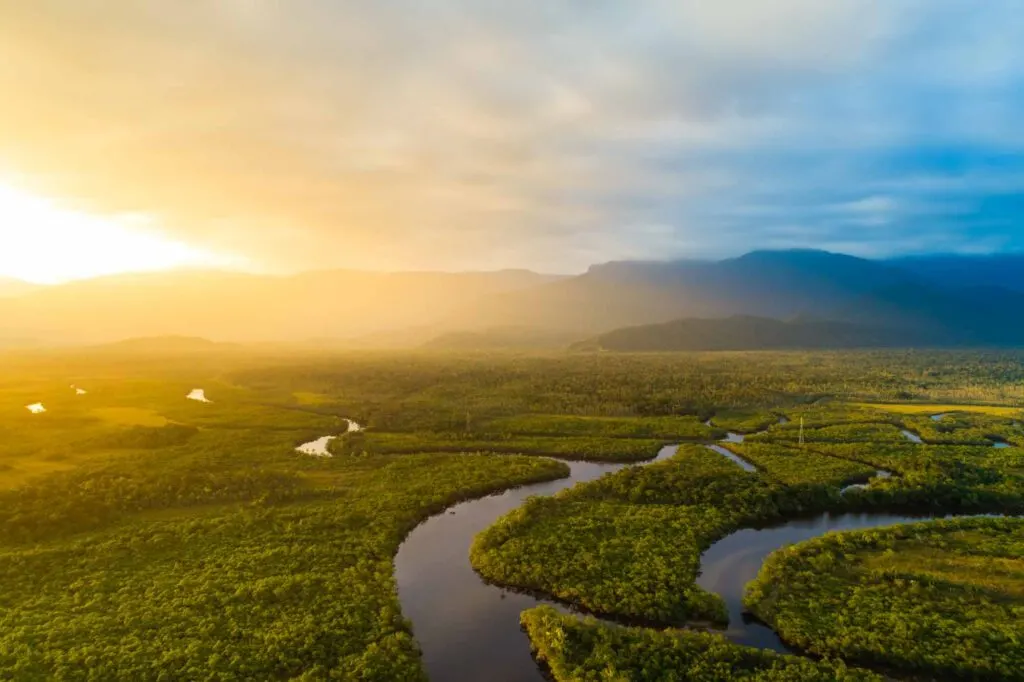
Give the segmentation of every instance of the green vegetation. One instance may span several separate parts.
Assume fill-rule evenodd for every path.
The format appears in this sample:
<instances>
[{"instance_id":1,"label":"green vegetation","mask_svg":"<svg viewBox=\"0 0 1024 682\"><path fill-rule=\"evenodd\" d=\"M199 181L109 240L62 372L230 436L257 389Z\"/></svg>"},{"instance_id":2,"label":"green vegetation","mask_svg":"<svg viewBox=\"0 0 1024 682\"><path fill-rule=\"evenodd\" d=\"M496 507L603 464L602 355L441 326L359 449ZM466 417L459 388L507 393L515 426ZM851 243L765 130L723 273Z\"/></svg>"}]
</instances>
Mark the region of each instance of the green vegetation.
<instances>
[{"instance_id":1,"label":"green vegetation","mask_svg":"<svg viewBox=\"0 0 1024 682\"><path fill-rule=\"evenodd\" d=\"M1024 680L1024 550L1024 519L975 518L898 526L885 529L827 535L776 553L765 563L756 581L750 585L746 600L748 606L792 644L821 656L842 656L845 660L889 667L943 679L981 679Z\"/></svg>"},{"instance_id":2,"label":"green vegetation","mask_svg":"<svg viewBox=\"0 0 1024 682\"><path fill-rule=\"evenodd\" d=\"M134 425L146 427L162 427L169 423L168 419L152 410L132 407L107 407L93 409L92 413L101 419L119 425Z\"/></svg>"},{"instance_id":3,"label":"green vegetation","mask_svg":"<svg viewBox=\"0 0 1024 682\"><path fill-rule=\"evenodd\" d=\"M682 416L638 417L629 418L619 417L594 417L535 414L494 420L487 425L488 430L501 433L547 436L599 436L625 438L652 438L674 440L711 439L720 433L708 427L697 417L692 415Z\"/></svg>"},{"instance_id":4,"label":"green vegetation","mask_svg":"<svg viewBox=\"0 0 1024 682\"><path fill-rule=\"evenodd\" d=\"M658 631L644 628L606 626L594 620L561 615L551 607L539 607L523 612L521 621L531 640L537 659L546 666L555 682L574 682L586 680L628 680L632 682L729 682L740 679L755 682L881 682L882 677L867 671L847 668L842 662L814 662L803 658L732 645L717 635L679 630Z\"/></svg>"},{"instance_id":5,"label":"green vegetation","mask_svg":"<svg viewBox=\"0 0 1024 682\"><path fill-rule=\"evenodd\" d=\"M761 410L730 409L716 412L711 421L713 427L730 431L742 433L752 433L766 429L778 423L781 415Z\"/></svg>"},{"instance_id":6,"label":"green vegetation","mask_svg":"<svg viewBox=\"0 0 1024 682\"><path fill-rule=\"evenodd\" d=\"M475 568L492 581L540 590L593 611L636 620L669 623L705 620L721 623L726 621L725 607L719 599L693 585L699 566L699 553L686 550L700 546L703 537L716 534L726 525L726 517L709 509L663 505L627 505L605 502L566 502L549 498L534 498L479 536L470 553Z\"/></svg>"},{"instance_id":7,"label":"green vegetation","mask_svg":"<svg viewBox=\"0 0 1024 682\"><path fill-rule=\"evenodd\" d=\"M476 537L470 559L480 575L498 584L545 592L594 612L633 620L678 623L690 620L724 622L726 617L722 601L695 586L701 552L715 540L746 524L824 508L839 496L837 490L818 485L781 488L757 475L747 474L719 455L699 446L685 446L670 460L640 468L627 469L548 498L533 498Z\"/></svg>"},{"instance_id":8,"label":"green vegetation","mask_svg":"<svg viewBox=\"0 0 1024 682\"><path fill-rule=\"evenodd\" d=\"M856 407L880 410L888 413L931 416L948 413L975 413L992 415L1002 417L1024 417L1024 410L1020 407L1011 407L992 405L944 404L887 403L852 403Z\"/></svg>"},{"instance_id":9,"label":"green vegetation","mask_svg":"<svg viewBox=\"0 0 1024 682\"><path fill-rule=\"evenodd\" d=\"M402 538L418 521L456 501L513 485L565 475L565 466L549 460L509 457L419 455L328 463L306 476L261 481L220 491L200 488L193 499L160 501L167 505L206 504L152 517L124 518L113 527L64 542L7 546L0 554L2 629L0 636L0 670L15 679L222 679L323 678L338 674L347 679L421 679L418 652L400 613L391 576L391 558ZM34 526L37 537L45 530L67 530L74 519L62 514L60 528ZM265 496L268 489L288 495L289 505ZM240 497L244 505L210 504ZM81 498L66 506L81 513ZM23 518L34 511L24 504L18 511ZM109 480L92 481L112 492Z\"/></svg>"},{"instance_id":10,"label":"green vegetation","mask_svg":"<svg viewBox=\"0 0 1024 682\"><path fill-rule=\"evenodd\" d=\"M836 425L803 429L804 441L809 442L836 442L840 443L859 442L867 442L876 443L887 442L894 443L903 442L907 440L898 427L888 424L860 423L848 423ZM776 428L765 434L753 437L757 440L792 441L798 441L800 436L800 427L791 423Z\"/></svg>"},{"instance_id":11,"label":"green vegetation","mask_svg":"<svg viewBox=\"0 0 1024 682\"><path fill-rule=\"evenodd\" d=\"M771 479L780 483L790 485L805 484L817 484L840 487L850 483L861 482L875 475L876 468L845 459L830 457L797 448L783 446L770 443L746 442L737 444L729 444L727 448L758 467Z\"/></svg>"},{"instance_id":12,"label":"green vegetation","mask_svg":"<svg viewBox=\"0 0 1024 682\"><path fill-rule=\"evenodd\" d=\"M909 417L904 419L905 424L920 434L925 442L936 444L962 444L991 445L994 440L1001 440L1011 442L1024 442L1024 433L1018 421L1009 418L962 412L943 414L939 420L923 417Z\"/></svg>"},{"instance_id":13,"label":"green vegetation","mask_svg":"<svg viewBox=\"0 0 1024 682\"><path fill-rule=\"evenodd\" d=\"M617 462L635 462L653 458L666 441L641 438L614 438L579 436L562 437L546 436L520 436L468 437L457 434L368 432L348 435L330 444L331 451L340 454L383 454L424 452L447 452L487 451L501 453L523 453L555 456L566 459Z\"/></svg>"},{"instance_id":14,"label":"green vegetation","mask_svg":"<svg viewBox=\"0 0 1024 682\"><path fill-rule=\"evenodd\" d=\"M292 401L241 386L220 374L224 359L199 357L140 360L81 358L71 363L36 360L18 371L6 367L0 394L0 481L9 489L0 494L0 677L23 680L78 679L423 679L418 650L400 611L391 574L393 554L406 533L422 519L457 501L512 486L566 475L566 465L543 458L445 454L376 455L313 459L295 453L296 444L346 427L334 413L295 409ZM205 386L214 404L203 404L183 399L193 386ZM31 416L23 404L42 399L50 412ZM91 392L74 397L64 371Z\"/></svg>"},{"instance_id":15,"label":"green vegetation","mask_svg":"<svg viewBox=\"0 0 1024 682\"><path fill-rule=\"evenodd\" d=\"M958 411L940 422L876 405L899 402L1024 404L1024 355L1009 353L738 353L671 355L494 355L293 353L215 346L186 353L90 351L8 354L0 360L0 676L16 679L422 679L418 654L396 598L391 560L404 535L423 518L456 501L517 484L565 475L565 466L532 454L612 461L648 460L666 443L693 440L668 461L622 471L548 499L532 500L478 537L471 558L484 575L502 584L543 591L598 612L645 621L723 620L721 601L693 585L702 549L733 530L819 511L891 509L1019 513L1024 507L1024 448L991 448L991 437L1024 445L1024 430L1007 414ZM605 668L631 679L724 679L733 666L750 679L834 679L841 667L739 649L711 636L563 625L579 646L555 650L528 624L559 679L591 679ZM770 431L733 448L761 468L751 475L699 444L730 430L752 432L767 426ZM330 444L333 458L298 455L296 445L329 434L344 434ZM898 475L840 496L842 484L868 478L879 467ZM895 435L906 426L941 444L914 445ZM206 390L210 405L184 399L196 386ZM347 435L344 417L353 418L368 430ZM24 406L41 400L49 412L32 416ZM796 442L803 416L806 443ZM71 383L89 390L76 397Z\"/></svg>"}]
</instances>

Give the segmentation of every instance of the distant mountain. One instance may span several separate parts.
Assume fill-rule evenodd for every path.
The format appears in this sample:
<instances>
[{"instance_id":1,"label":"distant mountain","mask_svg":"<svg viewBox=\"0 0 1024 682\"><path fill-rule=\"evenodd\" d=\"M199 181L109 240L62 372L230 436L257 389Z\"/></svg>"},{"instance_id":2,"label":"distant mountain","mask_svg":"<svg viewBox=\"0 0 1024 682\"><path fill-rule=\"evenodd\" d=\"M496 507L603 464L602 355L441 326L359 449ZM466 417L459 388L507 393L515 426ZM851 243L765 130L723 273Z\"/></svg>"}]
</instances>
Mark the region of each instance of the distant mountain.
<instances>
[{"instance_id":1,"label":"distant mountain","mask_svg":"<svg viewBox=\"0 0 1024 682\"><path fill-rule=\"evenodd\" d=\"M622 326L668 321L685 317L721 317L747 315L786 318L802 314L828 317L838 308L851 308L872 291L885 288L916 288L925 285L917 277L887 264L821 251L796 250L790 251L759 251L724 261L614 262L592 267L582 276L487 298L463 316L483 326L517 325L571 328L595 333Z\"/></svg>"},{"instance_id":2,"label":"distant mountain","mask_svg":"<svg viewBox=\"0 0 1024 682\"><path fill-rule=\"evenodd\" d=\"M994 255L942 255L907 257L885 261L890 265L945 289L951 289L979 287L996 287L1024 293L1024 254L996 254Z\"/></svg>"},{"instance_id":3,"label":"distant mountain","mask_svg":"<svg viewBox=\"0 0 1024 682\"><path fill-rule=\"evenodd\" d=\"M422 344L421 348L429 350L472 350L476 351L497 350L524 350L561 349L581 339L580 333L543 328L521 327L501 327L477 331L455 331L442 334Z\"/></svg>"},{"instance_id":4,"label":"distant mountain","mask_svg":"<svg viewBox=\"0 0 1024 682\"><path fill-rule=\"evenodd\" d=\"M6 277L0 277L0 298L19 296L32 292L40 288L41 286L18 279Z\"/></svg>"},{"instance_id":5,"label":"distant mountain","mask_svg":"<svg viewBox=\"0 0 1024 682\"><path fill-rule=\"evenodd\" d=\"M343 339L418 326L427 326L482 297L552 282L559 277L516 270L489 272L444 273L436 272L382 273L351 271L314 272L290 277L278 277L219 272L175 272L105 277L42 289L16 298L0 299L0 336L8 329L53 343L100 343L135 337L196 336L221 341L303 341L309 339Z\"/></svg>"},{"instance_id":6,"label":"distant mountain","mask_svg":"<svg viewBox=\"0 0 1024 682\"><path fill-rule=\"evenodd\" d=\"M103 350L121 353L125 352L136 353L201 353L225 347L231 347L233 344L222 344L198 337L170 336L157 337L133 338L92 347L97 350Z\"/></svg>"},{"instance_id":7,"label":"distant mountain","mask_svg":"<svg viewBox=\"0 0 1024 682\"><path fill-rule=\"evenodd\" d=\"M918 345L1024 345L1024 263L1021 256L940 256L877 261L814 250L758 251L722 261L618 261L595 265L579 276L549 276L521 270L458 273L326 271L283 277L217 272L186 272L110 277L44 288L0 300L0 338L34 339L44 343L99 343L137 337L192 336L231 342L311 342L327 347L527 348L594 337L619 328L689 319L766 318L777 320L828 320L858 327L814 330L837 344L876 342L857 335L886 329L882 343L898 330L900 342ZM799 341L805 329L785 328ZM751 327L749 320L735 329L738 335Z\"/></svg>"},{"instance_id":8,"label":"distant mountain","mask_svg":"<svg viewBox=\"0 0 1024 682\"><path fill-rule=\"evenodd\" d=\"M735 316L722 319L682 319L666 323L620 328L574 345L572 351L609 351L632 352L668 351L754 350L863 348L919 345L925 340L923 335L907 331L804 317L788 321L749 316Z\"/></svg>"}]
</instances>

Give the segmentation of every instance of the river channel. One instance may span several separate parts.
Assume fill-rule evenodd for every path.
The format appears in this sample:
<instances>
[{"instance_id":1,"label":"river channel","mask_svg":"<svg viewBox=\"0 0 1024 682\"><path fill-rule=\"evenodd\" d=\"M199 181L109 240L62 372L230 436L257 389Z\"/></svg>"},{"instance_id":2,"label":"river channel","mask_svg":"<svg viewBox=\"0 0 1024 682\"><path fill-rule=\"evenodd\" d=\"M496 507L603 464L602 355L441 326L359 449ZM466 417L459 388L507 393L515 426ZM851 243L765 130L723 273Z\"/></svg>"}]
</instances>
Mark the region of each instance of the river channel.
<instances>
[{"instance_id":1,"label":"river channel","mask_svg":"<svg viewBox=\"0 0 1024 682\"><path fill-rule=\"evenodd\" d=\"M395 573L403 615L411 621L429 677L435 682L475 682L486 679L495 682L542 682L544 678L530 652L529 640L519 627L520 612L543 603L568 613L569 607L539 597L501 589L485 582L471 567L468 554L473 538L503 515L522 505L528 496L549 495L629 466L642 466L672 458L680 446L672 445L663 447L655 458L639 465L566 461L572 472L567 478L524 486L457 505L428 519L414 530L402 544L395 558ZM756 575L767 555L784 546L816 537L833 530L854 530L917 521L922 518L880 513L825 515L793 520L772 527L737 531L715 543L702 556L698 585L721 596L729 609L730 624L723 634L736 643L783 652L789 651L772 629L745 615L742 602L744 588ZM721 446L709 445L711 449L728 457L749 472L755 468ZM731 433L722 442L742 442L743 435Z\"/></svg>"}]
</instances>

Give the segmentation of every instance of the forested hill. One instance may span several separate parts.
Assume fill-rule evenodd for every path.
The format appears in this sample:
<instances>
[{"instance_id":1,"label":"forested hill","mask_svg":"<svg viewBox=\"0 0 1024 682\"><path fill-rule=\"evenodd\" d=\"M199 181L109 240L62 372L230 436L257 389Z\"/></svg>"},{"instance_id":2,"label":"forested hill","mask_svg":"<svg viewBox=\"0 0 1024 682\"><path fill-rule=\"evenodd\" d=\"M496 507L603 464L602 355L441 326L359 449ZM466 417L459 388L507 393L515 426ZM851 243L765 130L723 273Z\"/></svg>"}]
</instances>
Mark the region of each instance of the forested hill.
<instances>
[{"instance_id":1,"label":"forested hill","mask_svg":"<svg viewBox=\"0 0 1024 682\"><path fill-rule=\"evenodd\" d=\"M613 262L594 266L584 275L486 297L469 317L479 326L522 325L588 331L591 336L622 327L663 323L689 318L724 319L735 315L785 319L807 316L877 327L903 327L928 336L934 344L1024 345L1024 291L1024 269L1014 271L1015 257L981 259L957 256L879 261L820 251L758 251L723 261ZM982 269L991 264L993 272L971 274L974 267Z\"/></svg>"},{"instance_id":2,"label":"forested hill","mask_svg":"<svg viewBox=\"0 0 1024 682\"><path fill-rule=\"evenodd\" d=\"M726 260L616 261L595 265L577 276L553 276L524 271L383 273L336 271L279 276L216 272L180 272L114 276L53 286L31 287L20 295L3 295L17 289L0 281L0 339L11 345L73 345L106 343L137 337L199 336L219 342L282 342L354 347L425 347L435 349L558 348L624 327L661 324L695 317L719 322L687 322L684 346L796 346L925 345L1024 346L1024 256L937 256L878 261L813 250L757 251ZM733 315L803 321L778 328L770 322L725 321ZM821 319L847 324L822 328ZM727 339L729 329L741 337Z\"/></svg>"},{"instance_id":3,"label":"forested hill","mask_svg":"<svg viewBox=\"0 0 1024 682\"><path fill-rule=\"evenodd\" d=\"M621 328L573 345L572 349L578 351L664 351L861 348L930 345L934 337L908 329L874 326L804 317L786 321L754 316L735 316L723 319L688 318L665 323Z\"/></svg>"}]
</instances>

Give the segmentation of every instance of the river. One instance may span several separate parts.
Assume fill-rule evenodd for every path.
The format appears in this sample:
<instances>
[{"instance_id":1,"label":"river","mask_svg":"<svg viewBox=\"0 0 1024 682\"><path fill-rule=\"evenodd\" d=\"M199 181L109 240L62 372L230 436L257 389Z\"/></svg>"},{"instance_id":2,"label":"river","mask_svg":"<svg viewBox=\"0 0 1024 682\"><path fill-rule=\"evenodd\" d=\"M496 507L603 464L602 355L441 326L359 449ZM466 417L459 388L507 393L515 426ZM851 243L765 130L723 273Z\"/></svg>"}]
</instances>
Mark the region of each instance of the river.
<instances>
[{"instance_id":1,"label":"river","mask_svg":"<svg viewBox=\"0 0 1024 682\"><path fill-rule=\"evenodd\" d=\"M430 518L411 533L401 546L395 560L395 572L403 615L412 621L414 633L423 652L424 664L431 680L438 682L451 681L536 682L544 680L531 654L528 639L520 629L519 616L522 611L549 601L487 585L471 567L468 555L473 538L501 516L521 506L526 498L533 495L551 495L579 483L589 481L631 465L566 461L572 472L567 478L510 489L502 493L463 503ZM648 463L665 460L676 453L678 446L666 446Z\"/></svg>"},{"instance_id":2,"label":"river","mask_svg":"<svg viewBox=\"0 0 1024 682\"><path fill-rule=\"evenodd\" d=\"M531 654L528 640L519 625L520 612L541 604L552 605L565 613L571 610L560 603L488 585L471 567L468 555L473 538L503 515L520 506L529 495L550 495L632 465L567 461L572 473L567 478L524 486L460 504L430 518L406 537L395 558L395 574L403 615L411 621L429 677L435 682L474 682L485 679L494 682L541 682L545 680ZM730 625L722 634L737 643L784 652L788 650L772 629L744 615L742 600L745 585L755 577L765 558L780 547L816 537L832 530L854 530L922 520L918 517L879 513L819 515L812 518L791 520L768 528L739 530L713 544L702 556L698 585L721 596L729 609ZM723 447L707 446L751 471L752 466ZM648 464L671 458L680 446L665 446ZM742 442L743 435L730 433L722 442Z\"/></svg>"}]
</instances>

